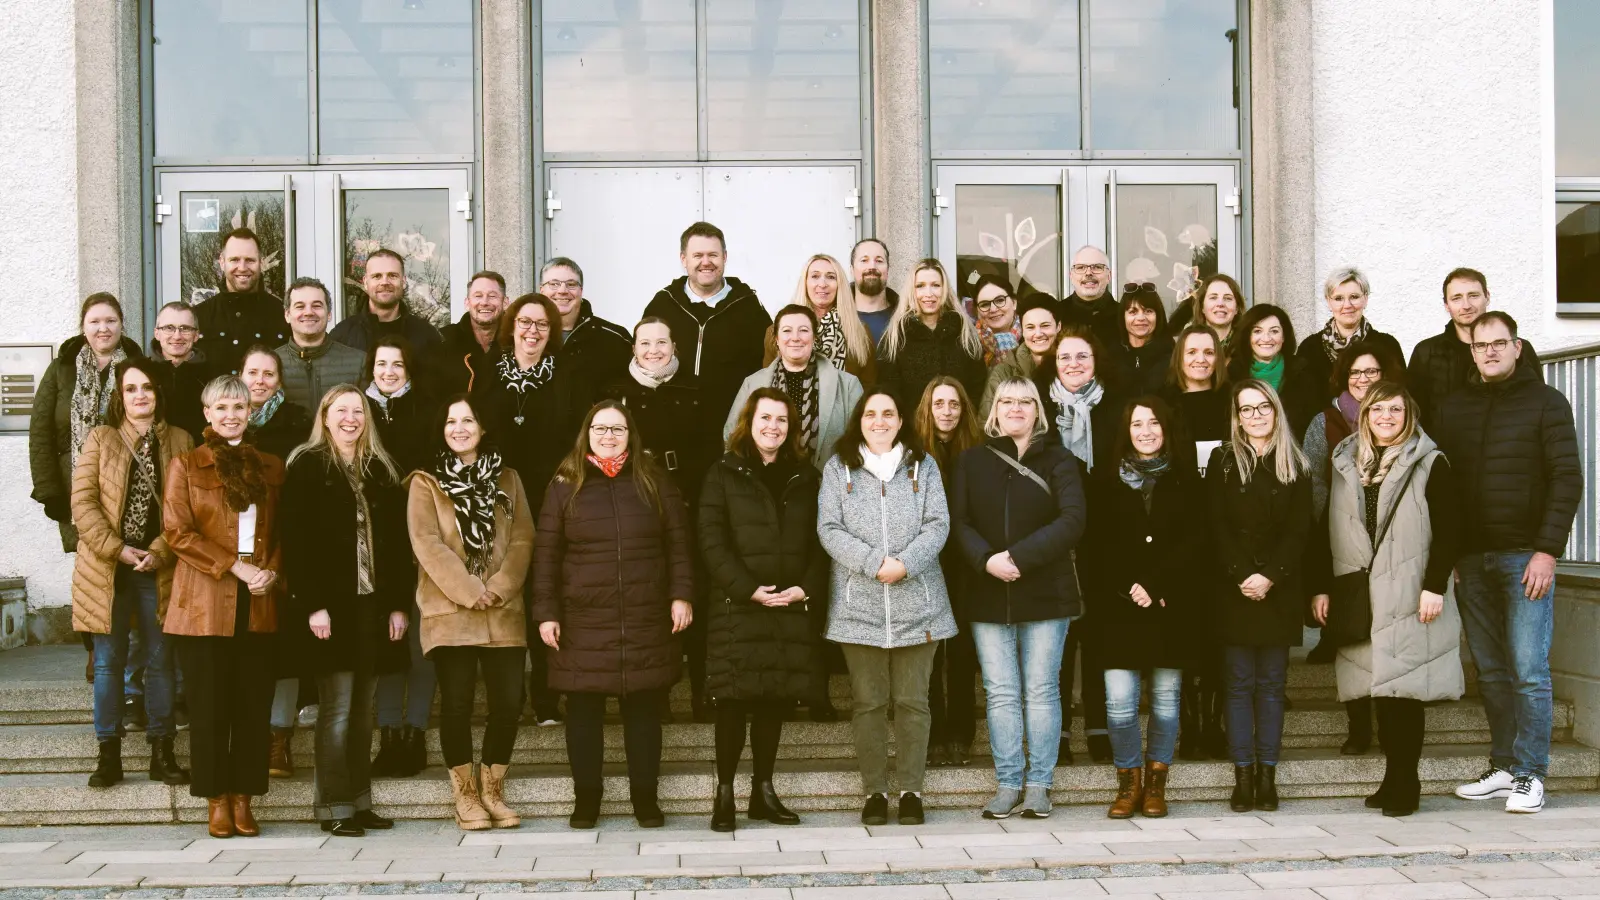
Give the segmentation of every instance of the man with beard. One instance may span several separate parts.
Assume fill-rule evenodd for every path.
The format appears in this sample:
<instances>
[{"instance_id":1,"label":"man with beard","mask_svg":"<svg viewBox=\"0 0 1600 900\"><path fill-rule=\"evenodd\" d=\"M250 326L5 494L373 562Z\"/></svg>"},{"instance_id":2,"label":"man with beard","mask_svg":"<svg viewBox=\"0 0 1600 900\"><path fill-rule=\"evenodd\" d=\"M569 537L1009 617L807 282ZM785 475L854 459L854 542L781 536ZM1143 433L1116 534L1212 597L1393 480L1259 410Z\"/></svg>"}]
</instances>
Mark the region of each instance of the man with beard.
<instances>
[{"instance_id":1,"label":"man with beard","mask_svg":"<svg viewBox=\"0 0 1600 900\"><path fill-rule=\"evenodd\" d=\"M867 328L875 345L879 342L900 301L898 293L887 286L886 280L889 264L889 252L885 244L875 237L867 237L857 242L851 253L852 284L858 316Z\"/></svg>"},{"instance_id":2,"label":"man with beard","mask_svg":"<svg viewBox=\"0 0 1600 900\"><path fill-rule=\"evenodd\" d=\"M289 287L285 318L291 327L292 340L275 349L282 362L281 385L286 400L309 410L317 410L326 390L342 383L357 384L361 383L365 361L365 353L329 339L328 331L330 298L326 287L318 278L300 277Z\"/></svg>"},{"instance_id":3,"label":"man with beard","mask_svg":"<svg viewBox=\"0 0 1600 900\"><path fill-rule=\"evenodd\" d=\"M218 262L223 279L223 290L195 307L200 336L198 348L217 370L217 374L227 373L238 374L247 347L257 343L275 347L288 339L288 328L283 318L283 302L261 288L262 256L259 238L249 228L236 228L224 236Z\"/></svg>"},{"instance_id":4,"label":"man with beard","mask_svg":"<svg viewBox=\"0 0 1600 900\"><path fill-rule=\"evenodd\" d=\"M583 272L576 262L567 257L555 257L542 266L539 292L553 300L562 318L563 338L561 344L561 355L588 383L596 385L610 384L624 376L632 355L632 339L627 330L593 314L590 302L583 297Z\"/></svg>"},{"instance_id":5,"label":"man with beard","mask_svg":"<svg viewBox=\"0 0 1600 900\"><path fill-rule=\"evenodd\" d=\"M476 392L494 385L494 360L500 351L496 344L507 299L505 279L498 272L486 270L474 274L469 280L465 311L459 320L444 327L441 332L441 341L424 360L436 397L443 398L466 392Z\"/></svg>"},{"instance_id":6,"label":"man with beard","mask_svg":"<svg viewBox=\"0 0 1600 900\"><path fill-rule=\"evenodd\" d=\"M1102 249L1087 244L1075 253L1068 274L1074 290L1061 304L1061 325L1078 324L1089 326L1104 343L1110 346L1121 341L1122 319L1119 305L1110 290L1112 280L1109 259Z\"/></svg>"},{"instance_id":7,"label":"man with beard","mask_svg":"<svg viewBox=\"0 0 1600 900\"><path fill-rule=\"evenodd\" d=\"M362 286L368 298L367 309L346 318L334 328L331 335L335 341L365 353L378 338L391 335L405 338L421 356L441 342L440 332L429 323L411 312L405 302L406 282L403 259L393 250L383 248L371 253L366 262Z\"/></svg>"},{"instance_id":8,"label":"man with beard","mask_svg":"<svg viewBox=\"0 0 1600 900\"><path fill-rule=\"evenodd\" d=\"M164 401L166 422L190 433L197 445L203 442L202 432L206 426L200 395L205 384L217 374L204 353L196 348L199 331L195 309L180 301L166 303L157 313L152 358L152 375L160 381Z\"/></svg>"}]
</instances>

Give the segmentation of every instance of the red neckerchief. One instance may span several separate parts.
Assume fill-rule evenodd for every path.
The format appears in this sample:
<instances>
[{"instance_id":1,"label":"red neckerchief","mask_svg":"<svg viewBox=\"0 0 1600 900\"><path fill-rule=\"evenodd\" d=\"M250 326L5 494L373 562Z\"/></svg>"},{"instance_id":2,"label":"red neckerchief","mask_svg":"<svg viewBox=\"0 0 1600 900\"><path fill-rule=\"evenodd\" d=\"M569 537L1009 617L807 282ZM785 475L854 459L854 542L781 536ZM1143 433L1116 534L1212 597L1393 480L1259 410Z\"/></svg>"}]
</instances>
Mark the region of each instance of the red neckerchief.
<instances>
[{"instance_id":1,"label":"red neckerchief","mask_svg":"<svg viewBox=\"0 0 1600 900\"><path fill-rule=\"evenodd\" d=\"M586 459L597 467L606 475L613 478L619 474L628 458L628 452L624 451L620 456L604 459L600 458L593 454L587 454Z\"/></svg>"}]
</instances>

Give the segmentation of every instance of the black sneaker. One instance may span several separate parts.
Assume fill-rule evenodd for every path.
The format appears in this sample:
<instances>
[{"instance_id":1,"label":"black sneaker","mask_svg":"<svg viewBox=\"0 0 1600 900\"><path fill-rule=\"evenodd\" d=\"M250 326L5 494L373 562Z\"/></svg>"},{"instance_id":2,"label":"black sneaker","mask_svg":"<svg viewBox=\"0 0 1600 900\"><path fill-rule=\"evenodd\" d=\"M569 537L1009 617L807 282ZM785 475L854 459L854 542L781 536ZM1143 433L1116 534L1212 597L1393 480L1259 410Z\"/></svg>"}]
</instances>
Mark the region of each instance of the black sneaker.
<instances>
[{"instance_id":1,"label":"black sneaker","mask_svg":"<svg viewBox=\"0 0 1600 900\"><path fill-rule=\"evenodd\" d=\"M888 821L887 798L883 793L874 793L867 798L861 816L862 825L873 826L886 825Z\"/></svg>"},{"instance_id":2,"label":"black sneaker","mask_svg":"<svg viewBox=\"0 0 1600 900\"><path fill-rule=\"evenodd\" d=\"M902 825L919 825L924 824L925 820L923 805L920 796L908 792L901 795L898 802L897 817L898 823Z\"/></svg>"}]
</instances>

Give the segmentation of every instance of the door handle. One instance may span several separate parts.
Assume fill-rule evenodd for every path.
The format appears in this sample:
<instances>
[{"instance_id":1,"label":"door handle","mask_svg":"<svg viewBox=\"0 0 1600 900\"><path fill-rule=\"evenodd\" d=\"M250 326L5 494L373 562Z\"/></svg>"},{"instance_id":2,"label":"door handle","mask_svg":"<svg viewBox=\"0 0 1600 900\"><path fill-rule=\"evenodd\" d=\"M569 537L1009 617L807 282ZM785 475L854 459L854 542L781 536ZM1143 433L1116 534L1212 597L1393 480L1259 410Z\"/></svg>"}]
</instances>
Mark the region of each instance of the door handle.
<instances>
[{"instance_id":1,"label":"door handle","mask_svg":"<svg viewBox=\"0 0 1600 900\"><path fill-rule=\"evenodd\" d=\"M547 189L546 193L545 208L545 214L547 219L553 219L556 212L562 209L562 203L560 199L555 198L551 189Z\"/></svg>"}]
</instances>

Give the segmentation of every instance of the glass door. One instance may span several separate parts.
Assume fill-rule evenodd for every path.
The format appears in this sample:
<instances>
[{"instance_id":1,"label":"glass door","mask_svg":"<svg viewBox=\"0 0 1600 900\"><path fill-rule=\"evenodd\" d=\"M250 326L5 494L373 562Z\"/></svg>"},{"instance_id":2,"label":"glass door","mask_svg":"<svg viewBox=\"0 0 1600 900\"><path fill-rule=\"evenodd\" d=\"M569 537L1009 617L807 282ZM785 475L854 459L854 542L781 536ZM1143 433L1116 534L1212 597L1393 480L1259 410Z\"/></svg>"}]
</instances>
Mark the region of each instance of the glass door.
<instances>
[{"instance_id":1,"label":"glass door","mask_svg":"<svg viewBox=\"0 0 1600 900\"><path fill-rule=\"evenodd\" d=\"M1169 312L1191 293L1197 281L1218 272L1239 277L1239 225L1240 203L1233 166L1189 166L1130 165L1087 167L1089 242L1104 247L1112 262L1113 288L1120 297L1123 284L1152 282L1165 301Z\"/></svg>"},{"instance_id":2,"label":"glass door","mask_svg":"<svg viewBox=\"0 0 1600 900\"><path fill-rule=\"evenodd\" d=\"M936 171L934 206L937 255L956 280L957 294L966 297L980 277L988 276L1005 282L1019 301L1036 292L1059 298L1070 292L1065 274L1075 242L1074 235L1082 233L1082 214L1074 216L1070 201L1083 195L1082 169L1056 166L939 166Z\"/></svg>"},{"instance_id":3,"label":"glass door","mask_svg":"<svg viewBox=\"0 0 1600 900\"><path fill-rule=\"evenodd\" d=\"M194 306L222 290L222 278L218 263L224 235L240 226L256 232L260 242L263 289L273 296L282 297L286 285L302 271L312 271L307 262L315 247L312 205L295 201L310 194L311 175L301 172L164 172L157 175L158 306L179 299Z\"/></svg>"}]
</instances>

